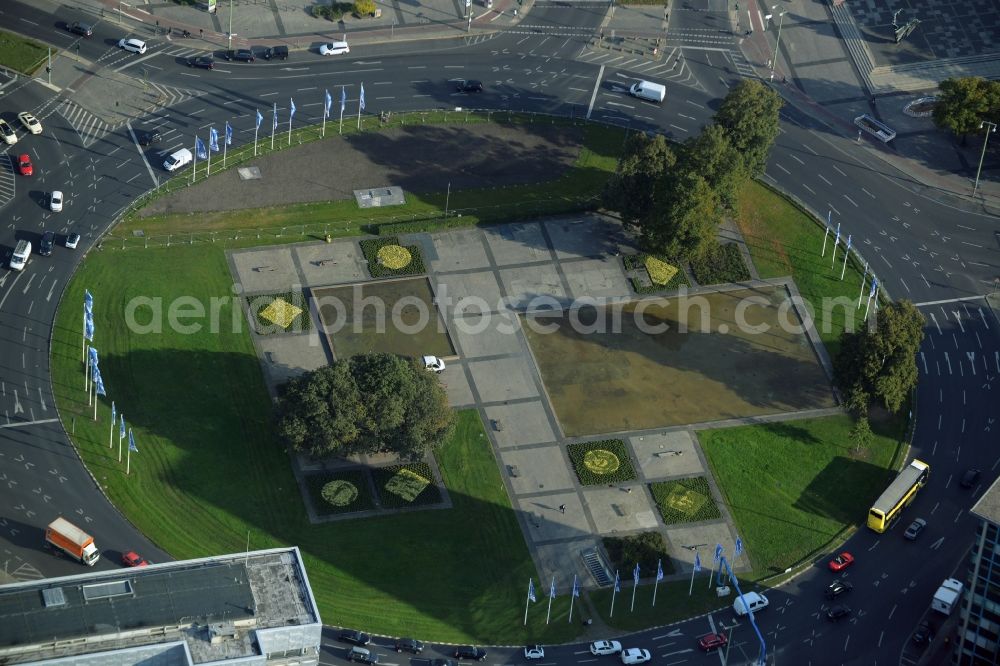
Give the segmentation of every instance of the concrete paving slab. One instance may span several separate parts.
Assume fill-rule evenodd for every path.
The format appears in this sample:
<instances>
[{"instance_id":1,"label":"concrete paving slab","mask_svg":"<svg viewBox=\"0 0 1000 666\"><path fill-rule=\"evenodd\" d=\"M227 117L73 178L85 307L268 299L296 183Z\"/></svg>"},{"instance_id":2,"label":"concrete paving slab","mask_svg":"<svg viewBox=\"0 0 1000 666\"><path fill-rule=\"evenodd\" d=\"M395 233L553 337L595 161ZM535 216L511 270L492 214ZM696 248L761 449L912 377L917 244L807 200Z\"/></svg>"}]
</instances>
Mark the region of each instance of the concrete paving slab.
<instances>
[{"instance_id":1,"label":"concrete paving slab","mask_svg":"<svg viewBox=\"0 0 1000 666\"><path fill-rule=\"evenodd\" d=\"M544 309L567 304L569 299L557 270L553 264L545 264L506 269L499 271L507 294L507 304L513 309Z\"/></svg>"},{"instance_id":2,"label":"concrete paving slab","mask_svg":"<svg viewBox=\"0 0 1000 666\"><path fill-rule=\"evenodd\" d=\"M853 99L839 103L828 103L823 106L827 109L849 122L853 122L853 118L865 113L870 113L869 97L863 97L861 98Z\"/></svg>"},{"instance_id":3,"label":"concrete paving slab","mask_svg":"<svg viewBox=\"0 0 1000 666\"><path fill-rule=\"evenodd\" d=\"M295 247L294 252L304 275L305 286L320 286L363 281L368 279L367 268L359 248L355 242L336 242L331 244L319 243Z\"/></svg>"},{"instance_id":4,"label":"concrete paving slab","mask_svg":"<svg viewBox=\"0 0 1000 666\"><path fill-rule=\"evenodd\" d=\"M432 271L439 272L489 267L489 262L483 242L482 231L476 228L456 230L433 235L433 243L437 256L430 261Z\"/></svg>"},{"instance_id":5,"label":"concrete paving slab","mask_svg":"<svg viewBox=\"0 0 1000 666\"><path fill-rule=\"evenodd\" d=\"M541 588L544 592L554 576L557 594L561 595L568 594L572 589L574 574L582 587L592 585L590 575L583 562L582 552L597 547L597 539L588 536L583 538L569 542L538 545L535 549L535 560L543 577ZM581 621L586 615L586 610L578 602L574 609L574 621ZM560 620L565 622L568 618L564 617Z\"/></svg>"},{"instance_id":6,"label":"concrete paving slab","mask_svg":"<svg viewBox=\"0 0 1000 666\"><path fill-rule=\"evenodd\" d=\"M461 310L468 312L496 312L503 309L500 287L494 271L485 271L470 273L439 274L434 275L436 300L444 315Z\"/></svg>"},{"instance_id":7,"label":"concrete paving slab","mask_svg":"<svg viewBox=\"0 0 1000 666\"><path fill-rule=\"evenodd\" d=\"M529 527L528 536L535 543L585 536L589 536L591 531L579 496L575 491L532 498L519 498L518 503L521 510L527 514ZM559 505L566 505L565 513L559 511Z\"/></svg>"},{"instance_id":8,"label":"concrete paving slab","mask_svg":"<svg viewBox=\"0 0 1000 666\"><path fill-rule=\"evenodd\" d=\"M244 293L256 293L278 291L286 291L301 283L301 279L296 270L292 257L292 249L287 247L273 247L233 252L231 258L236 269L238 281Z\"/></svg>"},{"instance_id":9,"label":"concrete paving slab","mask_svg":"<svg viewBox=\"0 0 1000 666\"><path fill-rule=\"evenodd\" d=\"M790 26L786 19L783 30L782 53L795 66L821 61L825 62L834 59L840 59L845 57L842 41L836 31L835 25L831 22L815 23L799 26Z\"/></svg>"},{"instance_id":10,"label":"concrete paving slab","mask_svg":"<svg viewBox=\"0 0 1000 666\"><path fill-rule=\"evenodd\" d=\"M587 259L562 263L561 267L568 283L572 298L577 299L588 297L592 297L596 299L611 298L631 298L631 293L620 260L616 257L610 255L604 259Z\"/></svg>"},{"instance_id":11,"label":"concrete paving slab","mask_svg":"<svg viewBox=\"0 0 1000 666\"><path fill-rule=\"evenodd\" d=\"M571 472L559 444L537 448L501 451L500 458L503 471L509 478L515 495L524 495L542 491L569 490L574 488L575 475Z\"/></svg>"},{"instance_id":12,"label":"concrete paving slab","mask_svg":"<svg viewBox=\"0 0 1000 666\"><path fill-rule=\"evenodd\" d=\"M786 28L790 25L815 21L829 21L829 14L827 10L827 0L802 0L786 7L788 12L784 18L784 27Z\"/></svg>"},{"instance_id":13,"label":"concrete paving slab","mask_svg":"<svg viewBox=\"0 0 1000 666\"><path fill-rule=\"evenodd\" d=\"M484 231L485 238L491 250L496 264L502 266L551 260L551 254L542 232L540 224L536 223L522 223L492 227Z\"/></svg>"},{"instance_id":14,"label":"concrete paving slab","mask_svg":"<svg viewBox=\"0 0 1000 666\"><path fill-rule=\"evenodd\" d=\"M557 257L561 259L613 256L617 253L636 251L634 241L623 229L620 223L607 217L596 215L590 215L580 218L564 218L545 222L545 228Z\"/></svg>"},{"instance_id":15,"label":"concrete paving slab","mask_svg":"<svg viewBox=\"0 0 1000 666\"><path fill-rule=\"evenodd\" d=\"M542 401L529 401L506 405L494 405L486 407L485 411L488 419L487 428L492 430L494 439L500 451L514 446L552 442L557 439L549 421ZM502 426L503 430L496 430L494 422Z\"/></svg>"},{"instance_id":16,"label":"concrete paving slab","mask_svg":"<svg viewBox=\"0 0 1000 666\"><path fill-rule=\"evenodd\" d=\"M255 340L262 356L262 363L269 386L273 389L289 380L306 372L325 366L330 362L319 336L314 332L291 336L286 335L260 336Z\"/></svg>"},{"instance_id":17,"label":"concrete paving slab","mask_svg":"<svg viewBox=\"0 0 1000 666\"><path fill-rule=\"evenodd\" d=\"M460 319L452 320L450 328L455 334L464 358L473 358L506 354L519 354L525 351L519 333L519 323L516 317L510 313L469 315Z\"/></svg>"},{"instance_id":18,"label":"concrete paving slab","mask_svg":"<svg viewBox=\"0 0 1000 666\"><path fill-rule=\"evenodd\" d=\"M445 371L439 377L445 389L448 399L448 404L452 407L461 407L474 405L475 401L471 386L463 367L457 364L446 365Z\"/></svg>"},{"instance_id":19,"label":"concrete paving slab","mask_svg":"<svg viewBox=\"0 0 1000 666\"><path fill-rule=\"evenodd\" d=\"M652 507L651 498L642 486L631 485L633 492L627 492L624 486L614 485L614 487L597 486L586 487L581 491L586 500L587 506L599 534L608 535L642 529L646 530L657 529L660 525L658 515Z\"/></svg>"},{"instance_id":20,"label":"concrete paving slab","mask_svg":"<svg viewBox=\"0 0 1000 666\"><path fill-rule=\"evenodd\" d=\"M712 567L715 544L721 544L727 559L731 559L735 551L735 538L728 524L723 521L693 525L668 525L666 531L670 545L668 551L677 569L690 572L694 565L695 552L686 546L700 545L698 550L704 572L695 576L695 585L707 585L707 573ZM739 570L741 562L737 561L733 568Z\"/></svg>"},{"instance_id":21,"label":"concrete paving slab","mask_svg":"<svg viewBox=\"0 0 1000 666\"><path fill-rule=\"evenodd\" d=\"M643 475L648 480L680 476L687 476L706 472L696 449L694 437L687 431L675 431L666 433L649 434L641 436L632 436L629 440Z\"/></svg>"},{"instance_id":22,"label":"concrete paving slab","mask_svg":"<svg viewBox=\"0 0 1000 666\"><path fill-rule=\"evenodd\" d=\"M525 357L478 361L471 361L469 365L478 391L483 402L488 403L537 397L538 393L530 365L530 361Z\"/></svg>"},{"instance_id":23,"label":"concrete paving slab","mask_svg":"<svg viewBox=\"0 0 1000 666\"><path fill-rule=\"evenodd\" d=\"M807 94L818 102L822 103L830 100L847 99L858 97L864 94L863 90L851 63L846 57L835 62L818 63L813 65L805 64L796 67L795 71L796 81Z\"/></svg>"}]
</instances>

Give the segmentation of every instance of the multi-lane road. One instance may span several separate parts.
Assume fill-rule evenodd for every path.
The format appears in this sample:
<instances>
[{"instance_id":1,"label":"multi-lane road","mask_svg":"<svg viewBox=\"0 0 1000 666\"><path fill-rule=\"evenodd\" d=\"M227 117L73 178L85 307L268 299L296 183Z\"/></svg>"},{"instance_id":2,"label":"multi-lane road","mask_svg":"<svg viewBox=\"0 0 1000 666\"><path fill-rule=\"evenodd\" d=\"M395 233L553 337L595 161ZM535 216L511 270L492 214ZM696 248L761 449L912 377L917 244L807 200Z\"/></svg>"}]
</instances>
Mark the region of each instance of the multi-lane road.
<instances>
[{"instance_id":1,"label":"multi-lane road","mask_svg":"<svg viewBox=\"0 0 1000 666\"><path fill-rule=\"evenodd\" d=\"M592 5L538 2L522 24L506 33L403 45L354 46L351 55L326 58L297 51L286 62L218 63L214 71L187 69L182 59L200 53L189 44L153 37L144 56L125 54L114 45L126 32L103 21L88 40L69 35L62 26L82 17L65 8L52 15L25 5L8 2L1 15L8 26L77 54L97 71L144 76L162 91L163 107L119 126L72 104L73 94L23 79L5 89L0 113L10 121L21 110L33 111L46 126L42 136L26 136L0 156L0 248L7 253L20 237L36 242L43 230L80 233L84 239L76 252L59 246L50 258L35 257L25 272L0 271L0 540L5 573L19 579L75 573L79 566L41 552L42 529L55 513L64 513L94 532L106 550L105 567L118 550L136 549L154 561L168 557L144 539L106 502L75 454L55 416L48 365L49 333L60 296L76 265L125 205L163 178L163 156L228 121L234 126L236 144L252 140L257 109L266 114L262 133L270 130L269 110L277 105L279 118L287 120L289 99L296 100L296 124L320 121L325 89L335 96L333 118L338 116L339 89L347 90L348 114L356 113L361 84L365 86L366 112L468 107L580 116L662 132L679 141L696 134L730 87L752 72L732 43L705 45L696 25L681 25L659 61L615 55L586 45L603 17ZM1000 410L991 390L1000 370L1000 325L982 297L998 274L996 219L978 213L960 200L938 201L934 193L818 121L812 112L787 106L765 178L844 229L892 297L914 300L927 319L926 339L918 360L921 377L912 454L932 464L932 480L906 515L926 517L930 526L918 542L904 542L898 528L881 536L862 529L846 544L859 560L844 576L856 586L848 601L857 614L839 625L825 621L823 590L831 580L824 561L770 594L771 608L757 616L775 663L834 664L913 663L918 654L908 641L939 581L955 569L972 540L974 523L966 511L996 475L1000 454L991 450L990 431ZM624 642L652 650L657 664L715 663L720 657L699 655L694 637L736 622L730 611L634 636ZM667 84L667 102L656 106L627 96L626 85L642 77ZM743 620L736 628L730 663L749 663L758 652ZM543 665L594 662L583 646L550 648ZM982 486L965 492L955 482L966 467L983 468ZM15 175L13 157L30 152L37 173L31 180ZM452 80L481 79L487 90L475 96L456 94ZM159 131L164 139L151 149L139 147L130 129ZM66 193L65 211L49 214L46 195L56 188ZM491 650L490 663L519 663L517 651ZM324 659L337 662L343 653L334 640Z\"/></svg>"}]
</instances>

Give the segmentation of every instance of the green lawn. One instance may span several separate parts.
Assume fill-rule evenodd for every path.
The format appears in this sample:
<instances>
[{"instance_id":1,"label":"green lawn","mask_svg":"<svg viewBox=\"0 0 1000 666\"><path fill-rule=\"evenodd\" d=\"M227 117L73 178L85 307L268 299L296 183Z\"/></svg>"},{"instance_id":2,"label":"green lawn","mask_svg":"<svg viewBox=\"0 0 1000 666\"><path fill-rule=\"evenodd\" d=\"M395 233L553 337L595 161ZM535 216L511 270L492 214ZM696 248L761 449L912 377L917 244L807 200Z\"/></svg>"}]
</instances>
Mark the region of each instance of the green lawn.
<instances>
[{"instance_id":1,"label":"green lawn","mask_svg":"<svg viewBox=\"0 0 1000 666\"><path fill-rule=\"evenodd\" d=\"M861 267L849 262L844 280L840 279L849 224L844 225L836 262L832 262L833 234L828 238L825 257L821 256L824 232L809 216L788 200L756 181L751 181L741 191L736 220L747 243L754 262L762 278L792 276L802 297L811 304L816 314L816 328L831 357L835 357L839 347L839 339L847 320L860 327L864 310L856 308L862 282ZM871 279L866 277L865 296Z\"/></svg>"},{"instance_id":2,"label":"green lawn","mask_svg":"<svg viewBox=\"0 0 1000 666\"><path fill-rule=\"evenodd\" d=\"M905 446L903 441L905 418L872 425L877 435L869 450L857 456L848 440L853 421L847 415L791 422L748 426L699 432L698 437L751 561L755 580L774 575L801 562L824 555L864 521L871 504L891 480Z\"/></svg>"},{"instance_id":3,"label":"green lawn","mask_svg":"<svg viewBox=\"0 0 1000 666\"><path fill-rule=\"evenodd\" d=\"M642 582L635 591L635 609L630 611L633 590L630 572L622 572L621 592L614 596L614 614L610 616L612 592L611 588L589 592L588 599L603 621L613 628L623 631L636 631L655 626L661 626L730 606L734 597L720 598L715 593L714 584L710 590L708 584L709 568L695 575L693 590L690 580L660 582L656 590L656 606L652 606L654 584ZM748 591L749 585L743 590Z\"/></svg>"},{"instance_id":4,"label":"green lawn","mask_svg":"<svg viewBox=\"0 0 1000 666\"><path fill-rule=\"evenodd\" d=\"M0 30L0 65L25 74L33 74L42 64L48 56L47 47L24 37Z\"/></svg>"},{"instance_id":5,"label":"green lawn","mask_svg":"<svg viewBox=\"0 0 1000 666\"><path fill-rule=\"evenodd\" d=\"M536 573L477 412L460 412L455 435L439 450L438 461L454 508L316 525L308 524L286 452L273 436L269 401L248 334L231 330L232 304L221 306L219 332L141 334L130 331L122 316L133 297L162 298L166 309L175 297L186 296L209 307L209 298L231 296L231 280L220 247L197 246L132 252L93 251L66 290L52 339L53 380L60 414L69 431L75 418L75 443L88 466L111 499L139 529L178 559L244 550L248 531L252 549L296 544L302 550L324 623L363 627L380 633L415 635L425 639L501 643L566 641L579 629L559 621L545 628L543 603L533 607L527 631L522 626L527 579ZM82 387L80 312L84 287L94 294L97 350L106 387L135 433L139 452L132 455L130 477L117 461L117 447L108 449L110 403L101 402L98 424L91 421ZM140 308L133 319L149 326L149 309ZM565 614L569 600L558 599L552 610Z\"/></svg>"}]
</instances>

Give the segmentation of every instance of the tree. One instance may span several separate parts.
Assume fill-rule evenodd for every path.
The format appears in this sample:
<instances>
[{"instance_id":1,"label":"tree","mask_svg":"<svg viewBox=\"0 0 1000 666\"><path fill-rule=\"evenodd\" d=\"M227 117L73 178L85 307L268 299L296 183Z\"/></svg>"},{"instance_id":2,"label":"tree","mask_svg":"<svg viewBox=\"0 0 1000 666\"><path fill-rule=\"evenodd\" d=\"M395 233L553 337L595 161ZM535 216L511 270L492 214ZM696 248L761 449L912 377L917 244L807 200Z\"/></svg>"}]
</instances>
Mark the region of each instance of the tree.
<instances>
[{"instance_id":1,"label":"tree","mask_svg":"<svg viewBox=\"0 0 1000 666\"><path fill-rule=\"evenodd\" d=\"M923 338L923 317L911 302L900 300L877 311L875 326L859 332L845 332L841 339L841 348L834 364L835 379L843 392L849 396L855 412L859 411L858 405L874 398L880 399L890 412L898 411L918 381L916 356Z\"/></svg>"},{"instance_id":2,"label":"tree","mask_svg":"<svg viewBox=\"0 0 1000 666\"><path fill-rule=\"evenodd\" d=\"M359 453L396 452L406 459L415 459L447 437L453 425L453 414L447 405L446 395L435 375L426 371L414 361L388 354L365 354L310 372L289 382L284 388L277 408L279 434L296 450L306 452L316 457Z\"/></svg>"},{"instance_id":3,"label":"tree","mask_svg":"<svg viewBox=\"0 0 1000 666\"><path fill-rule=\"evenodd\" d=\"M851 431L849 436L855 447L855 451L858 453L869 448L873 440L874 436L867 417L862 417L857 419Z\"/></svg>"},{"instance_id":4,"label":"tree","mask_svg":"<svg viewBox=\"0 0 1000 666\"><path fill-rule=\"evenodd\" d=\"M979 132L981 122L997 115L1000 111L1000 83L985 80L979 77L963 77L943 80L939 85L940 93L933 109L933 120L936 125L961 136L962 145L966 144L967 134Z\"/></svg>"},{"instance_id":5,"label":"tree","mask_svg":"<svg viewBox=\"0 0 1000 666\"><path fill-rule=\"evenodd\" d=\"M354 0L353 11L358 17L366 17L372 15L376 9L376 4L374 0Z\"/></svg>"},{"instance_id":6,"label":"tree","mask_svg":"<svg viewBox=\"0 0 1000 666\"><path fill-rule=\"evenodd\" d=\"M654 209L641 221L640 228L644 245L648 250L680 259L687 259L702 254L715 243L717 229L721 221L721 211L718 197L708 182L697 173L684 172L663 180L657 190Z\"/></svg>"},{"instance_id":7,"label":"tree","mask_svg":"<svg viewBox=\"0 0 1000 666\"><path fill-rule=\"evenodd\" d=\"M722 204L731 209L735 206L740 186L746 181L748 177L743 158L730 141L725 129L718 125L709 125L697 136L686 141L680 160L684 170L699 174L710 184L717 194Z\"/></svg>"},{"instance_id":8,"label":"tree","mask_svg":"<svg viewBox=\"0 0 1000 666\"><path fill-rule=\"evenodd\" d=\"M759 81L745 79L727 94L714 118L715 122L723 128L732 146L742 155L749 175L758 175L763 173L771 146L778 135L779 125L779 112L783 104L781 98L772 90Z\"/></svg>"},{"instance_id":9,"label":"tree","mask_svg":"<svg viewBox=\"0 0 1000 666\"><path fill-rule=\"evenodd\" d=\"M619 212L624 223L634 225L653 209L655 184L676 164L676 156L664 137L660 135L649 136L643 133L631 133L629 137L615 174L608 182L603 193L603 202L605 207Z\"/></svg>"}]
</instances>

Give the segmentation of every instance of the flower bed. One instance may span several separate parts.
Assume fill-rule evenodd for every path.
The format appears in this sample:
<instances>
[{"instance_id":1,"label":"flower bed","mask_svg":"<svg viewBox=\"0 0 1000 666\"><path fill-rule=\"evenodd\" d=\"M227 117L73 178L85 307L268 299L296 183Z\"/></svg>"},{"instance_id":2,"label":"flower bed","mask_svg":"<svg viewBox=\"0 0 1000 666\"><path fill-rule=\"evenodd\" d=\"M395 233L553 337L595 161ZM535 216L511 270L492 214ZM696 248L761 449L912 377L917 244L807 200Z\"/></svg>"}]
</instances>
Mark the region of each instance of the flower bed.
<instances>
[{"instance_id":1,"label":"flower bed","mask_svg":"<svg viewBox=\"0 0 1000 666\"><path fill-rule=\"evenodd\" d=\"M262 294L246 297L245 301L253 314L252 318L256 332L261 335L265 335L286 332L309 332L312 328L312 320L305 295L299 290L279 293L269 294Z\"/></svg>"},{"instance_id":2,"label":"flower bed","mask_svg":"<svg viewBox=\"0 0 1000 666\"><path fill-rule=\"evenodd\" d=\"M702 285L706 285L741 282L749 281L751 277L737 244L733 243L719 245L704 255L691 261L691 266L695 279Z\"/></svg>"},{"instance_id":3,"label":"flower bed","mask_svg":"<svg viewBox=\"0 0 1000 666\"><path fill-rule=\"evenodd\" d=\"M629 279L634 291L639 294L653 294L690 285L684 272L677 262L663 255L657 255L641 253L633 255L623 255L623 261L626 271L645 270L647 280L634 277ZM674 269L672 273L669 269Z\"/></svg>"},{"instance_id":4,"label":"flower bed","mask_svg":"<svg viewBox=\"0 0 1000 666\"><path fill-rule=\"evenodd\" d=\"M567 450L582 485L593 485L624 482L636 478L635 472L626 446L622 440L614 439L568 445Z\"/></svg>"},{"instance_id":5,"label":"flower bed","mask_svg":"<svg viewBox=\"0 0 1000 666\"><path fill-rule=\"evenodd\" d=\"M670 524L695 522L721 518L721 514L712 497L707 477L693 477L672 481L649 484L651 491L665 523Z\"/></svg>"},{"instance_id":6,"label":"flower bed","mask_svg":"<svg viewBox=\"0 0 1000 666\"><path fill-rule=\"evenodd\" d=\"M432 469L427 463L420 462L376 468L372 470L372 476L383 508L400 508L441 503L441 494L436 484Z\"/></svg>"},{"instance_id":7,"label":"flower bed","mask_svg":"<svg viewBox=\"0 0 1000 666\"><path fill-rule=\"evenodd\" d=\"M315 511L320 516L369 510L376 507L371 495L368 474L365 470L348 470L336 472L326 472L311 474L306 477L306 483Z\"/></svg>"},{"instance_id":8,"label":"flower bed","mask_svg":"<svg viewBox=\"0 0 1000 666\"><path fill-rule=\"evenodd\" d=\"M370 274L374 278L421 274L426 272L419 245L401 246L398 237L389 236L367 239L360 241L360 247L364 256L367 261ZM406 250L410 256L410 262L402 264L398 269L392 266L402 263L402 253L398 250ZM383 263L381 256L389 257L391 263Z\"/></svg>"}]
</instances>

